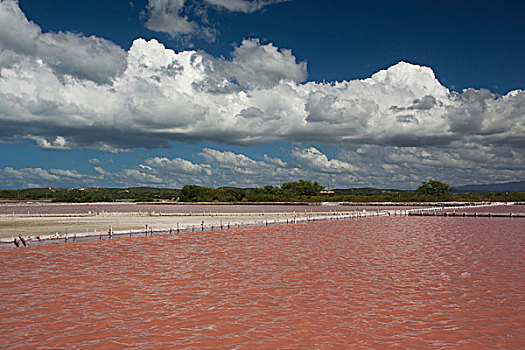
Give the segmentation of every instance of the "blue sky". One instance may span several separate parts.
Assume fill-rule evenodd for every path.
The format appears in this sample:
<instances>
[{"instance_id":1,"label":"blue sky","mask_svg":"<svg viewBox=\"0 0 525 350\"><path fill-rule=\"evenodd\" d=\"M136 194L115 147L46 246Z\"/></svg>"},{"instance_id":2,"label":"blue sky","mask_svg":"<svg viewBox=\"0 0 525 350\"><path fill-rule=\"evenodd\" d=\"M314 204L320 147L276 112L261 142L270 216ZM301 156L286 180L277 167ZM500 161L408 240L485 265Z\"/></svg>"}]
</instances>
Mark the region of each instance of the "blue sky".
<instances>
[{"instance_id":1,"label":"blue sky","mask_svg":"<svg viewBox=\"0 0 525 350\"><path fill-rule=\"evenodd\" d=\"M0 134L0 188L46 187L133 186L143 185L177 187L185 184L250 186L281 183L301 178L319 181L328 187L374 186L411 189L432 177L456 185L524 180L525 168L523 153L525 133L525 79L523 2L504 1L497 4L486 2L371 1L363 2L292 0L234 0L62 1L0 1L0 119L4 127Z\"/></svg>"},{"instance_id":2,"label":"blue sky","mask_svg":"<svg viewBox=\"0 0 525 350\"><path fill-rule=\"evenodd\" d=\"M400 1L337 1L297 0L274 5L252 14L210 11L210 15L221 34L211 43L195 38L189 42L182 42L165 33L151 31L144 27L145 18L142 14L148 1L103 1L21 0L20 5L28 18L36 23L45 31L74 31L107 38L127 50L137 37L157 38L168 47L178 50L194 47L216 55L229 55L233 45L248 37L255 37L280 47L292 49L295 56L308 62L308 79L320 81L364 78L401 60L432 67L443 84L458 90L469 87L487 88L499 94L522 87L525 80L525 42L522 33L525 29L522 18L525 4L519 1L505 1L496 6L490 1Z\"/></svg>"}]
</instances>

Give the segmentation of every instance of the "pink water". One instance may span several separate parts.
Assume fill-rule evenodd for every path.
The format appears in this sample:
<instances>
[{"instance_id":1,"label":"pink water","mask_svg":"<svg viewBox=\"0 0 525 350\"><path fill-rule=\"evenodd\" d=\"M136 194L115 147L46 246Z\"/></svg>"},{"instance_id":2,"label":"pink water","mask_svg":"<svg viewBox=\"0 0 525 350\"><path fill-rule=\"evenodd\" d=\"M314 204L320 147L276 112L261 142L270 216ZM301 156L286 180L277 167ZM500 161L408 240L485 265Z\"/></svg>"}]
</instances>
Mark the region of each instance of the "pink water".
<instances>
[{"instance_id":1,"label":"pink water","mask_svg":"<svg viewBox=\"0 0 525 350\"><path fill-rule=\"evenodd\" d=\"M20 203L0 204L0 214L80 214L106 212L140 212L147 213L151 212L162 213L192 213L196 214L209 213L260 213L264 212L269 213L296 212L321 212L348 211L365 209L369 211L392 209L407 209L414 206L376 206L354 205L350 206L344 205L303 205L285 204L281 205L267 204L246 204L242 205L236 204L161 204L109 203L85 203L81 204L65 203L34 203L30 204Z\"/></svg>"},{"instance_id":2,"label":"pink water","mask_svg":"<svg viewBox=\"0 0 525 350\"><path fill-rule=\"evenodd\" d=\"M489 218L384 217L342 221L250 228L235 230L78 243L3 250L0 257L0 347L22 349L48 348L69 349L159 348L210 349L301 349L392 348L517 349L525 347L525 231L522 219Z\"/></svg>"},{"instance_id":3,"label":"pink water","mask_svg":"<svg viewBox=\"0 0 525 350\"><path fill-rule=\"evenodd\" d=\"M525 205L512 205L508 206L503 205L497 206L477 207L460 209L448 210L446 211L467 212L490 213L525 213Z\"/></svg>"}]
</instances>

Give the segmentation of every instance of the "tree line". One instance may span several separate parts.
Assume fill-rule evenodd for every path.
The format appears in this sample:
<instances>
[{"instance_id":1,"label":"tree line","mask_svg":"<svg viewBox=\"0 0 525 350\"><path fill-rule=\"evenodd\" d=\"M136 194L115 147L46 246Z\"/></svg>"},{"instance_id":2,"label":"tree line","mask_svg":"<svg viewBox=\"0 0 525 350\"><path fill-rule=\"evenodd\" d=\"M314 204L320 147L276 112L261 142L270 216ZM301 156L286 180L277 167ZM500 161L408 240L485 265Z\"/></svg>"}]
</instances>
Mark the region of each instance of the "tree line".
<instances>
[{"instance_id":1,"label":"tree line","mask_svg":"<svg viewBox=\"0 0 525 350\"><path fill-rule=\"evenodd\" d=\"M425 182L414 191L407 191L390 189L364 188L336 189L332 191L323 191L325 187L314 181L299 180L285 183L280 186L267 185L259 188L239 188L231 187L211 188L195 185L186 185L179 189L144 187L118 188L85 188L75 189L53 188L41 188L6 190L0 190L0 200L19 200L24 201L33 200L59 202L114 202L118 201L149 202L157 201L184 202L419 202L442 201L525 201L525 193L521 192L505 193L453 193L453 187L440 181L432 180Z\"/></svg>"}]
</instances>

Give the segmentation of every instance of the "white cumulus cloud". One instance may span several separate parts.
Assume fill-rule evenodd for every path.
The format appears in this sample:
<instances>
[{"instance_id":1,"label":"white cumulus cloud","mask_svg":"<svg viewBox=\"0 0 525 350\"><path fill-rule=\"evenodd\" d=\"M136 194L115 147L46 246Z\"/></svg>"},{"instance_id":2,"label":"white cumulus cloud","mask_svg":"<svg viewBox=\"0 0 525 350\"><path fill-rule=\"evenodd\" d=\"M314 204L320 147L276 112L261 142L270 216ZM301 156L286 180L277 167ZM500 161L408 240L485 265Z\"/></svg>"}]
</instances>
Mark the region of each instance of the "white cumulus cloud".
<instances>
[{"instance_id":1,"label":"white cumulus cloud","mask_svg":"<svg viewBox=\"0 0 525 350\"><path fill-rule=\"evenodd\" d=\"M403 62L379 71L368 78L328 83L306 82L306 62L299 62L291 51L252 39L243 40L233 51L230 58L214 57L202 51L190 50L177 52L154 40L136 39L127 53L108 40L68 33L43 33L36 24L27 20L15 0L3 0L0 4L0 79L0 142L15 142L25 138L46 149L82 148L115 153L141 148L169 147L170 141L189 142L216 142L227 145L261 145L277 141L298 144L297 151L292 152L293 162L250 159L203 150L201 155L215 170L230 163L246 175L263 171L259 177L251 177L251 183L300 175L302 167L337 173L345 181L361 176L378 183L387 181L370 171L392 170L401 171L408 181L417 181L447 166L459 168L461 164L471 166L485 179L502 179L520 176L520 170L511 164L524 164L525 132L525 90L514 90L502 96L483 89L467 89L457 93L442 85L431 68ZM334 146L340 149L340 158L331 160L311 149L303 150L301 144ZM163 165L179 166L179 170L192 168L181 160L168 160ZM235 8L236 2L224 1L213 5ZM470 172L457 170L461 179L472 179ZM131 172L127 175L155 182L157 178L148 178ZM406 165L416 164L411 175ZM148 169L133 169L146 174ZM485 158L476 159L476 152ZM186 2L174 3L186 6Z\"/></svg>"},{"instance_id":2,"label":"white cumulus cloud","mask_svg":"<svg viewBox=\"0 0 525 350\"><path fill-rule=\"evenodd\" d=\"M190 20L187 15L183 15L184 4L185 0L149 0L146 9L149 17L144 26L153 31L169 33L171 36L195 34L201 30L197 22Z\"/></svg>"},{"instance_id":3,"label":"white cumulus cloud","mask_svg":"<svg viewBox=\"0 0 525 350\"><path fill-rule=\"evenodd\" d=\"M209 165L205 164L195 164L190 161L180 158L170 159L166 157L154 157L146 160L146 162L149 166L145 169L151 170L158 169L162 169L176 173L183 173L192 175L196 176L200 175L204 175L211 176L212 174L211 170Z\"/></svg>"},{"instance_id":4,"label":"white cumulus cloud","mask_svg":"<svg viewBox=\"0 0 525 350\"><path fill-rule=\"evenodd\" d=\"M53 140L49 141L42 137L38 136L35 136L29 135L24 138L35 141L38 146L43 149L56 150L68 150L72 148L68 141L63 137L62 136L58 136Z\"/></svg>"},{"instance_id":5,"label":"white cumulus cloud","mask_svg":"<svg viewBox=\"0 0 525 350\"><path fill-rule=\"evenodd\" d=\"M252 13L260 10L266 6L288 1L291 0L205 0L205 2L216 6L220 8L223 8L229 11L234 12Z\"/></svg>"},{"instance_id":6,"label":"white cumulus cloud","mask_svg":"<svg viewBox=\"0 0 525 350\"><path fill-rule=\"evenodd\" d=\"M280 50L272 44L262 45L258 39L245 39L240 46L235 48L232 55L233 57L231 67L230 65L231 74L241 86L251 88L264 86L269 87L277 85L282 80L287 80L301 83L307 78L307 67L306 62L297 63L295 58L290 50Z\"/></svg>"},{"instance_id":7,"label":"white cumulus cloud","mask_svg":"<svg viewBox=\"0 0 525 350\"><path fill-rule=\"evenodd\" d=\"M314 147L309 148L300 150L296 148L292 152L292 156L295 157L299 164L301 164L304 168L317 171L324 173L349 173L355 171L355 168L352 164L335 159L329 160L327 156Z\"/></svg>"},{"instance_id":8,"label":"white cumulus cloud","mask_svg":"<svg viewBox=\"0 0 525 350\"><path fill-rule=\"evenodd\" d=\"M117 45L107 40L93 36L88 37L70 32L42 33L40 27L27 19L19 7L17 0L2 0L0 4L0 56L0 66L12 64L18 59L15 55L21 55L34 58L36 63L44 63L51 68L58 77L65 74L82 79L89 79L98 83L110 83L112 79L125 68L125 52ZM5 50L11 53L2 52Z\"/></svg>"},{"instance_id":9,"label":"white cumulus cloud","mask_svg":"<svg viewBox=\"0 0 525 350\"><path fill-rule=\"evenodd\" d=\"M12 167L0 168L0 187L7 188L47 187L51 185L54 187L78 187L82 184L86 185L93 184L97 180L95 176L80 173L76 170L68 169L44 169L39 167L31 168L22 168L16 169Z\"/></svg>"},{"instance_id":10,"label":"white cumulus cloud","mask_svg":"<svg viewBox=\"0 0 525 350\"><path fill-rule=\"evenodd\" d=\"M215 39L217 32L214 25L210 23L207 12L211 9L218 11L238 12L247 14L255 12L260 10L267 6L291 0L206 0L202 1L186 0L149 0L146 6L144 13L147 19L144 26L153 31L166 33L173 37L182 38L188 38L193 36L202 37L211 41Z\"/></svg>"},{"instance_id":11,"label":"white cumulus cloud","mask_svg":"<svg viewBox=\"0 0 525 350\"><path fill-rule=\"evenodd\" d=\"M331 158L314 147L301 148L295 147L289 150L290 162L264 155L261 159L249 157L241 153L205 148L198 154L204 161L197 163L181 158L156 157L148 158L137 167L127 167L111 172L98 165L93 168L94 174L82 173L73 169L14 168L10 167L0 168L0 187L7 188L40 187L86 187L99 185L124 187L139 186L150 186L180 188L188 183L211 187L231 186L240 187L259 187L269 184L277 186L283 183L300 179L316 181L330 188L368 187L414 189L423 182L431 178L459 185L475 183L492 183L513 181L525 177L525 161L511 147L482 147L472 143L459 148L428 147L424 149L417 147L408 147L365 145L343 150L335 158Z\"/></svg>"}]
</instances>

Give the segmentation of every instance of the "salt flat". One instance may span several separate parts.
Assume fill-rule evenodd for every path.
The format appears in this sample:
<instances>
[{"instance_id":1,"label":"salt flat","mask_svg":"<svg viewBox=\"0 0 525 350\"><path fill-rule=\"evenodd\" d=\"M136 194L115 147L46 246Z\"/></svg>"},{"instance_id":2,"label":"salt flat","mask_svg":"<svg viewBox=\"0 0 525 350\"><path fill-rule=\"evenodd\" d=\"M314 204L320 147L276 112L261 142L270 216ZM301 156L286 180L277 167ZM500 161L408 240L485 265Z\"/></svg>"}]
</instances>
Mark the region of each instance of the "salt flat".
<instances>
[{"instance_id":1,"label":"salt flat","mask_svg":"<svg viewBox=\"0 0 525 350\"><path fill-rule=\"evenodd\" d=\"M179 227L188 227L194 225L200 228L201 224L218 226L222 223L225 227L228 223L232 225L281 220L302 219L319 215L329 215L334 213L288 212L290 213L264 213L232 213L179 215L171 214L156 215L125 213L109 213L101 215L75 215L67 216L63 214L59 215L32 216L24 215L0 215L0 238L22 235L29 236L44 235L58 233L108 232L110 228L114 231L137 230L146 229L146 224L148 229L163 230Z\"/></svg>"},{"instance_id":2,"label":"salt flat","mask_svg":"<svg viewBox=\"0 0 525 350\"><path fill-rule=\"evenodd\" d=\"M298 219L303 220L316 216L328 216L349 214L358 211L374 211L395 208L391 206L356 206L340 205L333 203L329 205L265 204L155 204L121 203L83 203L79 204L59 203L16 203L0 205L0 239L19 235L26 236L33 236L54 234L108 232L110 228L114 231L136 230L145 230L147 225L148 229L161 230L168 230L177 226L184 227L199 226L204 222L205 226L218 226L222 223L225 227L229 223L233 225L253 223L260 223Z\"/></svg>"},{"instance_id":3,"label":"salt flat","mask_svg":"<svg viewBox=\"0 0 525 350\"><path fill-rule=\"evenodd\" d=\"M385 205L381 206L317 205L313 206L305 205L200 205L196 204L186 205L161 205L149 207L135 204L126 205L105 203L106 204L38 204L2 205L0 209L0 239L2 243L12 244L13 237L21 236L38 240L49 238L64 238L68 235L89 236L114 233L121 234L133 233L138 234L149 231L159 232L179 229L189 231L216 229L221 227L230 228L248 225L262 225L266 224L360 216L393 215L404 213L408 210L427 210L431 209L420 206L416 209L406 206ZM132 209L156 209L158 211L132 211ZM439 206L430 210L440 210L443 208ZM112 210L127 209L121 212Z\"/></svg>"}]
</instances>

